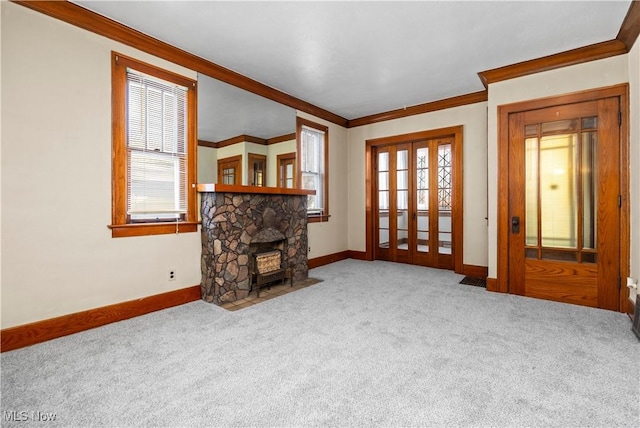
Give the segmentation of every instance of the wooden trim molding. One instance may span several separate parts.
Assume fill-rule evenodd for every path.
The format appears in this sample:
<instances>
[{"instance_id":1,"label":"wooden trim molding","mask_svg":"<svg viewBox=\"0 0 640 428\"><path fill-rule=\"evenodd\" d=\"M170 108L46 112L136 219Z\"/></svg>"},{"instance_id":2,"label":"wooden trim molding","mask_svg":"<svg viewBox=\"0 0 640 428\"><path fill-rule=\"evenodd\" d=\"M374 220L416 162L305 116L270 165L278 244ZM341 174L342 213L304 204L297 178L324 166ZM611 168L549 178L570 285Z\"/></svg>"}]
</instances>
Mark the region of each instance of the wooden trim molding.
<instances>
[{"instance_id":1,"label":"wooden trim molding","mask_svg":"<svg viewBox=\"0 0 640 428\"><path fill-rule=\"evenodd\" d=\"M293 133L287 134L270 138L266 140L266 144L269 145L275 144L283 142L295 140L296 138L296 134L295 132Z\"/></svg>"},{"instance_id":2,"label":"wooden trim molding","mask_svg":"<svg viewBox=\"0 0 640 428\"><path fill-rule=\"evenodd\" d=\"M217 143L209 141L199 139L198 142L198 146L213 148L218 148Z\"/></svg>"},{"instance_id":3,"label":"wooden trim molding","mask_svg":"<svg viewBox=\"0 0 640 428\"><path fill-rule=\"evenodd\" d=\"M349 250L344 251L340 252L318 257L314 258L308 260L308 268L311 269L325 265L329 264L349 258Z\"/></svg>"},{"instance_id":4,"label":"wooden trim molding","mask_svg":"<svg viewBox=\"0 0 640 428\"><path fill-rule=\"evenodd\" d=\"M627 298L626 305L626 312L632 320L633 319L635 311L635 303L631 298ZM640 296L636 296L636 299L640 298Z\"/></svg>"},{"instance_id":5,"label":"wooden trim molding","mask_svg":"<svg viewBox=\"0 0 640 428\"><path fill-rule=\"evenodd\" d=\"M204 193L212 192L227 193L238 193L261 194L275 194L286 195L301 196L314 195L316 190L311 190L292 188L282 188L257 186L235 185L230 185L218 183L201 183L196 186L196 191Z\"/></svg>"},{"instance_id":6,"label":"wooden trim molding","mask_svg":"<svg viewBox=\"0 0 640 428\"><path fill-rule=\"evenodd\" d=\"M3 352L17 349L87 330L160 310L199 300L201 296L201 290L200 285L185 288L125 302L66 315L50 319L5 329L1 331L0 351Z\"/></svg>"},{"instance_id":7,"label":"wooden trim molding","mask_svg":"<svg viewBox=\"0 0 640 428\"><path fill-rule=\"evenodd\" d=\"M183 221L179 222L151 223L121 224L112 225L108 225L112 232L112 237L115 238L151 235L169 234L176 233L187 233L196 232L199 224L201 224L197 221Z\"/></svg>"},{"instance_id":8,"label":"wooden trim molding","mask_svg":"<svg viewBox=\"0 0 640 428\"><path fill-rule=\"evenodd\" d=\"M211 77L293 108L313 115L344 127L348 124L347 119L254 80L240 74L140 32L68 1L15 0L12 2L86 30L132 47Z\"/></svg>"},{"instance_id":9,"label":"wooden trim molding","mask_svg":"<svg viewBox=\"0 0 640 428\"><path fill-rule=\"evenodd\" d=\"M372 115L350 120L348 123L348 128L366 125L389 120L395 119L457 107L487 101L488 99L488 92L485 90L477 92L463 95L413 106Z\"/></svg>"},{"instance_id":10,"label":"wooden trim molding","mask_svg":"<svg viewBox=\"0 0 640 428\"><path fill-rule=\"evenodd\" d=\"M496 292L500 292L498 285L498 282L496 278L491 278L487 277L486 280L486 290L489 291Z\"/></svg>"},{"instance_id":11,"label":"wooden trim molding","mask_svg":"<svg viewBox=\"0 0 640 428\"><path fill-rule=\"evenodd\" d=\"M493 83L560 68L615 56L628 53L624 42L617 40L611 40L604 42L595 44L552 55L547 56L481 72L477 73L485 87Z\"/></svg>"},{"instance_id":12,"label":"wooden trim molding","mask_svg":"<svg viewBox=\"0 0 640 428\"><path fill-rule=\"evenodd\" d=\"M488 267L483 266L468 265L464 264L462 270L462 274L474 278L479 278L486 279L488 275Z\"/></svg>"},{"instance_id":13,"label":"wooden trim molding","mask_svg":"<svg viewBox=\"0 0 640 428\"><path fill-rule=\"evenodd\" d=\"M296 139L296 133L291 133L267 139L264 139L247 135L241 135L217 142L213 142L205 140L198 140L198 145L200 146L212 148L220 148L244 142L248 142L263 145L270 145L282 142L294 140Z\"/></svg>"},{"instance_id":14,"label":"wooden trim molding","mask_svg":"<svg viewBox=\"0 0 640 428\"><path fill-rule=\"evenodd\" d=\"M266 145L266 140L248 135L239 135L234 137L214 143L217 148L227 147L228 146L245 142L253 143L262 145Z\"/></svg>"},{"instance_id":15,"label":"wooden trim molding","mask_svg":"<svg viewBox=\"0 0 640 428\"><path fill-rule=\"evenodd\" d=\"M368 260L366 251L362 251L348 250L348 258L367 261Z\"/></svg>"},{"instance_id":16,"label":"wooden trim molding","mask_svg":"<svg viewBox=\"0 0 640 428\"><path fill-rule=\"evenodd\" d=\"M622 24L616 39L624 43L628 51L630 51L635 43L640 33L640 1L635 0L631 2L628 12Z\"/></svg>"}]
</instances>

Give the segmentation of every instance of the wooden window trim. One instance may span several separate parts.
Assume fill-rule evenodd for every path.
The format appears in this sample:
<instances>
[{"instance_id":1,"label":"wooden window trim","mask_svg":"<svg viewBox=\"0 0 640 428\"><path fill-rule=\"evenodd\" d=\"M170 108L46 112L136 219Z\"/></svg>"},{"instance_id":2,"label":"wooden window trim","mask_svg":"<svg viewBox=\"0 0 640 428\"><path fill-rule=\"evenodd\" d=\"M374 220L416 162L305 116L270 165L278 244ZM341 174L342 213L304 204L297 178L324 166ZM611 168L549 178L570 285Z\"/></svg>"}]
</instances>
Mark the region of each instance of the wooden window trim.
<instances>
[{"instance_id":1,"label":"wooden window trim","mask_svg":"<svg viewBox=\"0 0 640 428\"><path fill-rule=\"evenodd\" d=\"M112 224L108 226L112 232L112 237L123 237L153 235L175 233L196 232L198 223L197 218L197 196L195 187L197 162L197 141L196 118L197 106L196 81L188 78L159 68L112 51L112 195ZM188 118L187 127L187 211L184 221L141 223L127 223L127 182L126 139L126 74L127 66L141 72L188 88L187 97Z\"/></svg>"},{"instance_id":2,"label":"wooden window trim","mask_svg":"<svg viewBox=\"0 0 640 428\"><path fill-rule=\"evenodd\" d=\"M324 132L325 136L324 149L324 169L323 192L323 214L308 214L308 223L326 222L330 219L329 202L329 130L328 126L319 124L315 122L299 117L296 117L296 141L297 149L296 153L301 153L301 137L302 127L305 126ZM296 162L296 170L295 183L301 186L302 180L301 162Z\"/></svg>"}]
</instances>

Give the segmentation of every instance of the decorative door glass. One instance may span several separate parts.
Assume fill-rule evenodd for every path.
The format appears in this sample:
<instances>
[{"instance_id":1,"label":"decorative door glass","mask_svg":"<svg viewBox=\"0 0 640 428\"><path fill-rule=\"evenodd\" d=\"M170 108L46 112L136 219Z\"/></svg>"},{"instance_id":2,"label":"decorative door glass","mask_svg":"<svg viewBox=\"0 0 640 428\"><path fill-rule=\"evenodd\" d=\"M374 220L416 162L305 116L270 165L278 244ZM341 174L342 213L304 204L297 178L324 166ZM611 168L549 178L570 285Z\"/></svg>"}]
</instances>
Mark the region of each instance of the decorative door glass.
<instances>
[{"instance_id":1,"label":"decorative door glass","mask_svg":"<svg viewBox=\"0 0 640 428\"><path fill-rule=\"evenodd\" d=\"M529 125L525 126L525 178L526 186L525 253L527 258L592 263L596 263L596 214L597 158L594 154L597 149L597 117L587 117L580 119L572 119Z\"/></svg>"},{"instance_id":2,"label":"decorative door glass","mask_svg":"<svg viewBox=\"0 0 640 428\"><path fill-rule=\"evenodd\" d=\"M378 245L382 248L389 248L389 152L380 152L378 155L378 226L379 232Z\"/></svg>"},{"instance_id":3,"label":"decorative door glass","mask_svg":"<svg viewBox=\"0 0 640 428\"><path fill-rule=\"evenodd\" d=\"M396 174L397 178L396 183L396 204L397 226L397 248L407 250L409 237L409 185L408 181L409 177L409 150L398 150L396 154Z\"/></svg>"},{"instance_id":4,"label":"decorative door glass","mask_svg":"<svg viewBox=\"0 0 640 428\"><path fill-rule=\"evenodd\" d=\"M428 253L429 249L429 160L429 151L427 147L421 147L416 150L416 189L417 195L416 199L417 205L417 237L416 248L418 252Z\"/></svg>"}]
</instances>

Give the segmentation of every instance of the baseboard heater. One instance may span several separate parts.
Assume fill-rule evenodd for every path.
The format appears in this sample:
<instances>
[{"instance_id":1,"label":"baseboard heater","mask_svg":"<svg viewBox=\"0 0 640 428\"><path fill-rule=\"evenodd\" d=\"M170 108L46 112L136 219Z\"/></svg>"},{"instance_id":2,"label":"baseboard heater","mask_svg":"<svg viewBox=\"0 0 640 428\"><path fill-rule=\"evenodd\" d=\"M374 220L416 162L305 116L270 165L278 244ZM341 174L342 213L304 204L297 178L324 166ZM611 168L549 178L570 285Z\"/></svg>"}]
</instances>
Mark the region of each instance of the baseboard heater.
<instances>
[{"instance_id":1,"label":"baseboard heater","mask_svg":"<svg viewBox=\"0 0 640 428\"><path fill-rule=\"evenodd\" d=\"M640 338L640 295L637 295L635 301L635 305L634 316L632 322L632 330L638 338L639 340Z\"/></svg>"}]
</instances>

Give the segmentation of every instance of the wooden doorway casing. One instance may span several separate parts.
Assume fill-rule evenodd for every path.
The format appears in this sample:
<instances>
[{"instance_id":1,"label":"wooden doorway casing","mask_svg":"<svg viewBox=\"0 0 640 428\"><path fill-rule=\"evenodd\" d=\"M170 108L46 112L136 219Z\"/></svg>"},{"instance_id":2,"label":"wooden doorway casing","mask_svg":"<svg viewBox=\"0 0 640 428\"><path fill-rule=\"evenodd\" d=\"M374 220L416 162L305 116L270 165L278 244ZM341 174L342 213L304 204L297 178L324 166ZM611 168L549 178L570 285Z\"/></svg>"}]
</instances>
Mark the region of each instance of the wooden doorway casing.
<instances>
[{"instance_id":1,"label":"wooden doorway casing","mask_svg":"<svg viewBox=\"0 0 640 428\"><path fill-rule=\"evenodd\" d=\"M509 118L511 114L533 110L599 100L607 98L618 97L620 108L620 154L619 158L620 180L620 232L619 267L620 277L624 278L629 275L630 263L629 185L629 116L628 84L622 84L609 87L585 91L564 95L498 106L498 162L497 235L497 276L494 287L487 289L504 293L512 292L509 282L509 235L510 231L509 204L505 202L509 200L509 147L510 141ZM619 310L625 312L627 305L627 291L626 287L619 286Z\"/></svg>"},{"instance_id":2,"label":"wooden doorway casing","mask_svg":"<svg viewBox=\"0 0 640 428\"><path fill-rule=\"evenodd\" d=\"M453 265L454 272L463 273L463 169L462 165L463 159L463 126L450 127L367 140L365 150L365 214L366 260L374 260L375 253L374 248L375 236L374 218L375 184L375 162L374 155L376 147L392 144L401 144L407 142L419 140L429 140L446 137L453 137L453 157L456 163L452 171L453 177L452 200L451 213L452 217Z\"/></svg>"}]
</instances>

